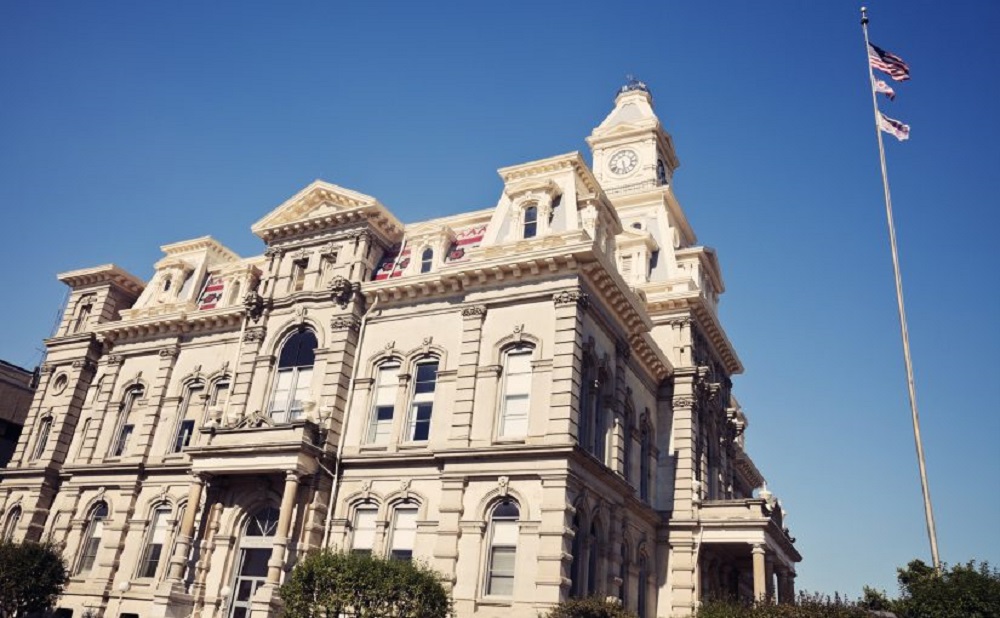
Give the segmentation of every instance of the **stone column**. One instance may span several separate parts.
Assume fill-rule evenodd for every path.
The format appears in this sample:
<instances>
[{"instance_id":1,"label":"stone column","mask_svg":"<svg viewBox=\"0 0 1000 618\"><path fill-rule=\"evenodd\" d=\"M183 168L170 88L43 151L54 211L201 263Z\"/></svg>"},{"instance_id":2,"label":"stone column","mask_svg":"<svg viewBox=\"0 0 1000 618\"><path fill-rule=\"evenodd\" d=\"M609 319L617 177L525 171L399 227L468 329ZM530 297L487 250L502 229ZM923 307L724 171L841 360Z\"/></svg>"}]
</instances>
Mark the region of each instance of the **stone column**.
<instances>
[{"instance_id":1,"label":"stone column","mask_svg":"<svg viewBox=\"0 0 1000 618\"><path fill-rule=\"evenodd\" d=\"M456 568L458 557L458 546L461 533L460 527L462 515L464 511L463 505L467 479L463 477L442 479L442 489L438 510L439 514L436 541L433 554L436 568L439 572L445 575L445 584L447 588L453 588L458 578L458 572Z\"/></svg>"},{"instance_id":2,"label":"stone column","mask_svg":"<svg viewBox=\"0 0 1000 618\"><path fill-rule=\"evenodd\" d=\"M583 315L589 305L589 296L579 287L558 292L553 297L555 309L555 336L553 344L553 363L548 435L548 439L561 443L573 443L579 434L579 399L582 365Z\"/></svg>"},{"instance_id":3,"label":"stone column","mask_svg":"<svg viewBox=\"0 0 1000 618\"><path fill-rule=\"evenodd\" d=\"M774 560L772 555L766 555L765 560L765 576L766 586L765 590L767 599L772 602L776 599L775 588L775 575Z\"/></svg>"},{"instance_id":4,"label":"stone column","mask_svg":"<svg viewBox=\"0 0 1000 618\"><path fill-rule=\"evenodd\" d=\"M767 594L765 549L762 544L753 544L752 549L753 579L753 587L754 599L758 601L763 601Z\"/></svg>"},{"instance_id":5,"label":"stone column","mask_svg":"<svg viewBox=\"0 0 1000 618\"><path fill-rule=\"evenodd\" d=\"M448 438L450 445L459 447L468 446L471 435L473 414L476 396L477 371L479 364L482 328L487 309L484 305L472 305L462 309L462 339L456 377L455 396L451 427Z\"/></svg>"},{"instance_id":6,"label":"stone column","mask_svg":"<svg viewBox=\"0 0 1000 618\"><path fill-rule=\"evenodd\" d=\"M288 537L291 524L293 509L296 499L299 482L299 475L297 471L290 470L285 472L285 483L273 549L271 558L268 563L268 585L277 586L280 582L280 575L287 556Z\"/></svg>"},{"instance_id":7,"label":"stone column","mask_svg":"<svg viewBox=\"0 0 1000 618\"><path fill-rule=\"evenodd\" d=\"M178 535L174 553L170 561L170 566L168 576L169 581L180 583L183 579L189 550L191 546L196 516L199 509L202 492L208 477L203 473L192 473L192 479L180 529Z\"/></svg>"}]
</instances>

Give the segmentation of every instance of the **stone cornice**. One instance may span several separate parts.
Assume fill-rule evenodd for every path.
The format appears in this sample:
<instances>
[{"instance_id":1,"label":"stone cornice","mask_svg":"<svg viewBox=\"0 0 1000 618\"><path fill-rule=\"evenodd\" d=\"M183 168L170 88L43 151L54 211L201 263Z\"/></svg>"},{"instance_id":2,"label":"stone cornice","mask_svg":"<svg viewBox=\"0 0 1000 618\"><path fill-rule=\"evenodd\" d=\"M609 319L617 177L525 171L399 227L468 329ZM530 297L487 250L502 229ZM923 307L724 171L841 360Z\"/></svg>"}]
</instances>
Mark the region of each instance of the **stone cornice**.
<instances>
[{"instance_id":1,"label":"stone cornice","mask_svg":"<svg viewBox=\"0 0 1000 618\"><path fill-rule=\"evenodd\" d=\"M197 238L169 244L159 247L167 257L174 257L203 251L214 256L224 262L231 262L240 260L239 255L224 246L209 235Z\"/></svg>"},{"instance_id":2,"label":"stone cornice","mask_svg":"<svg viewBox=\"0 0 1000 618\"><path fill-rule=\"evenodd\" d=\"M105 284L112 284L137 296L145 289L145 282L114 264L107 264L94 267L65 272L58 275L57 279L73 289L77 289Z\"/></svg>"},{"instance_id":3,"label":"stone cornice","mask_svg":"<svg viewBox=\"0 0 1000 618\"><path fill-rule=\"evenodd\" d=\"M184 311L134 320L124 320L102 324L94 329L94 333L110 344L162 335L175 335L179 333L188 333L239 328L244 312L242 305L218 309L189 312Z\"/></svg>"},{"instance_id":4,"label":"stone cornice","mask_svg":"<svg viewBox=\"0 0 1000 618\"><path fill-rule=\"evenodd\" d=\"M733 346L721 325L714 311L697 290L675 291L669 282L642 285L639 289L645 297L646 308L654 323L658 324L666 323L684 313L692 314L712 344L717 354L724 364L726 369L731 375L743 373L743 366Z\"/></svg>"},{"instance_id":5,"label":"stone cornice","mask_svg":"<svg viewBox=\"0 0 1000 618\"><path fill-rule=\"evenodd\" d=\"M700 263L702 272L709 278L716 292L721 294L725 292L725 286L722 277L721 270L715 250L709 247L698 246L675 250L675 256L679 262L688 257L697 257Z\"/></svg>"},{"instance_id":6,"label":"stone cornice","mask_svg":"<svg viewBox=\"0 0 1000 618\"><path fill-rule=\"evenodd\" d=\"M575 151L568 153L499 169L498 173L506 185L512 185L521 180L545 174L567 170L573 170L577 179L591 194L603 196L603 190L579 152Z\"/></svg>"}]
</instances>

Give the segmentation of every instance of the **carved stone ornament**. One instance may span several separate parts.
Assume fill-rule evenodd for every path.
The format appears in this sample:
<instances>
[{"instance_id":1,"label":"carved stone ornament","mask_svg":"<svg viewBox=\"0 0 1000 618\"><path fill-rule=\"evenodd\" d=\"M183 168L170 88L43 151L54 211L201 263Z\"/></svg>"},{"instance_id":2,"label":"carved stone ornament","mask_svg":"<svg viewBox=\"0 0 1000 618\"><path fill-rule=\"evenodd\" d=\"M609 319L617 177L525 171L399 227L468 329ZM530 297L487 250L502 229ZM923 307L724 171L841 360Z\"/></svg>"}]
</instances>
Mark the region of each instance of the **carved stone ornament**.
<instances>
[{"instance_id":1,"label":"carved stone ornament","mask_svg":"<svg viewBox=\"0 0 1000 618\"><path fill-rule=\"evenodd\" d=\"M360 328L360 319L352 315L345 316L337 316L331 319L331 330L351 330L358 331Z\"/></svg>"},{"instance_id":2,"label":"carved stone ornament","mask_svg":"<svg viewBox=\"0 0 1000 618\"><path fill-rule=\"evenodd\" d=\"M73 362L73 367L76 369L80 369L85 371L89 370L92 371L96 369L96 364L92 361L88 359L79 359Z\"/></svg>"},{"instance_id":3,"label":"carved stone ornament","mask_svg":"<svg viewBox=\"0 0 1000 618\"><path fill-rule=\"evenodd\" d=\"M372 485L372 480L364 480L361 485L361 492L366 500L370 498L371 491Z\"/></svg>"},{"instance_id":4,"label":"carved stone ornament","mask_svg":"<svg viewBox=\"0 0 1000 618\"><path fill-rule=\"evenodd\" d=\"M482 317L486 315L487 310L486 306L482 305L474 305L463 308L462 313L463 317Z\"/></svg>"},{"instance_id":5,"label":"carved stone ornament","mask_svg":"<svg viewBox=\"0 0 1000 618\"><path fill-rule=\"evenodd\" d=\"M673 318L667 321L668 325L677 327L690 326L693 321L691 317L681 317L677 318Z\"/></svg>"},{"instance_id":6,"label":"carved stone ornament","mask_svg":"<svg viewBox=\"0 0 1000 618\"><path fill-rule=\"evenodd\" d=\"M106 358L108 365L121 365L124 359L122 355L114 354L109 354Z\"/></svg>"},{"instance_id":7,"label":"carved stone ornament","mask_svg":"<svg viewBox=\"0 0 1000 618\"><path fill-rule=\"evenodd\" d=\"M43 375L47 375L53 373L55 369L55 365L47 363L41 365L39 372Z\"/></svg>"},{"instance_id":8,"label":"carved stone ornament","mask_svg":"<svg viewBox=\"0 0 1000 618\"><path fill-rule=\"evenodd\" d=\"M304 249L300 249L292 254L292 259L298 261L308 259L309 253Z\"/></svg>"},{"instance_id":9,"label":"carved stone ornament","mask_svg":"<svg viewBox=\"0 0 1000 618\"><path fill-rule=\"evenodd\" d=\"M360 284L353 283L341 275L337 275L332 279L328 285L328 290L330 291L332 300L338 304L341 308L345 308L353 296L356 291L360 291Z\"/></svg>"},{"instance_id":10,"label":"carved stone ornament","mask_svg":"<svg viewBox=\"0 0 1000 618\"><path fill-rule=\"evenodd\" d=\"M628 361L631 355L631 347L627 341L622 340L618 340L615 344L616 352L623 360Z\"/></svg>"},{"instance_id":11,"label":"carved stone ornament","mask_svg":"<svg viewBox=\"0 0 1000 618\"><path fill-rule=\"evenodd\" d=\"M244 307L248 315L254 323L257 323L263 315L264 307L264 298L255 290L251 290L244 296L243 303Z\"/></svg>"},{"instance_id":12,"label":"carved stone ornament","mask_svg":"<svg viewBox=\"0 0 1000 618\"><path fill-rule=\"evenodd\" d=\"M410 479L403 479L400 484L400 492L403 498L408 499L410 495L410 491L411 481Z\"/></svg>"},{"instance_id":13,"label":"carved stone ornament","mask_svg":"<svg viewBox=\"0 0 1000 618\"><path fill-rule=\"evenodd\" d=\"M684 397L675 397L673 400L674 407L694 407L696 402L694 398Z\"/></svg>"},{"instance_id":14,"label":"carved stone ornament","mask_svg":"<svg viewBox=\"0 0 1000 618\"><path fill-rule=\"evenodd\" d=\"M589 295L578 288L571 290L564 290L553 295L553 301L556 306L570 305L575 304L580 307L585 308L589 305Z\"/></svg>"},{"instance_id":15,"label":"carved stone ornament","mask_svg":"<svg viewBox=\"0 0 1000 618\"><path fill-rule=\"evenodd\" d=\"M507 497L509 493L509 476L500 476L498 479L498 491L499 495L503 497Z\"/></svg>"},{"instance_id":16,"label":"carved stone ornament","mask_svg":"<svg viewBox=\"0 0 1000 618\"><path fill-rule=\"evenodd\" d=\"M264 252L264 256L268 258L272 258L277 256L281 256L284 252L282 249L275 247L268 246Z\"/></svg>"},{"instance_id":17,"label":"carved stone ornament","mask_svg":"<svg viewBox=\"0 0 1000 618\"><path fill-rule=\"evenodd\" d=\"M262 327L253 327L255 328L250 328L245 331L243 339L244 342L262 342L266 335L266 328Z\"/></svg>"},{"instance_id":18,"label":"carved stone ornament","mask_svg":"<svg viewBox=\"0 0 1000 618\"><path fill-rule=\"evenodd\" d=\"M166 347L159 350L159 356L162 358L169 358L178 356L179 351L176 347Z\"/></svg>"}]
</instances>

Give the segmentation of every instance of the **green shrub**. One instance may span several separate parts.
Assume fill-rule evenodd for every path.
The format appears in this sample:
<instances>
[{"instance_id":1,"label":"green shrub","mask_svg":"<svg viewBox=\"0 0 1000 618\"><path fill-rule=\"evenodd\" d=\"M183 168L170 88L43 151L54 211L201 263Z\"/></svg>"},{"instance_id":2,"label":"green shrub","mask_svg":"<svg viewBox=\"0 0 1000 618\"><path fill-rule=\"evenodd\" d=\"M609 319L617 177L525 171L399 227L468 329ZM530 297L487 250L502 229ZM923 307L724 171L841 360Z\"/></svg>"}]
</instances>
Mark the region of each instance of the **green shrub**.
<instances>
[{"instance_id":1,"label":"green shrub","mask_svg":"<svg viewBox=\"0 0 1000 618\"><path fill-rule=\"evenodd\" d=\"M945 565L940 574L920 560L914 560L904 569L897 569L901 595L899 599L891 602L891 608L899 618L995 618L1000 616L1000 571L990 567L988 562L977 563L972 561L949 568Z\"/></svg>"},{"instance_id":2,"label":"green shrub","mask_svg":"<svg viewBox=\"0 0 1000 618\"><path fill-rule=\"evenodd\" d=\"M325 549L309 552L296 566L279 592L284 604L284 617L291 618L447 618L452 616L451 600L437 573L424 565L407 561L383 559L360 554L336 553Z\"/></svg>"},{"instance_id":3,"label":"green shrub","mask_svg":"<svg viewBox=\"0 0 1000 618\"><path fill-rule=\"evenodd\" d=\"M21 616L50 609L61 594L68 581L67 568L61 554L61 548L51 543L45 543L1 541L0 546L0 617L7 618L14 616Z\"/></svg>"},{"instance_id":4,"label":"green shrub","mask_svg":"<svg viewBox=\"0 0 1000 618\"><path fill-rule=\"evenodd\" d=\"M624 609L617 603L608 601L598 597L590 597L582 599L572 599L562 602L547 614L544 618L636 618L634 614Z\"/></svg>"}]
</instances>

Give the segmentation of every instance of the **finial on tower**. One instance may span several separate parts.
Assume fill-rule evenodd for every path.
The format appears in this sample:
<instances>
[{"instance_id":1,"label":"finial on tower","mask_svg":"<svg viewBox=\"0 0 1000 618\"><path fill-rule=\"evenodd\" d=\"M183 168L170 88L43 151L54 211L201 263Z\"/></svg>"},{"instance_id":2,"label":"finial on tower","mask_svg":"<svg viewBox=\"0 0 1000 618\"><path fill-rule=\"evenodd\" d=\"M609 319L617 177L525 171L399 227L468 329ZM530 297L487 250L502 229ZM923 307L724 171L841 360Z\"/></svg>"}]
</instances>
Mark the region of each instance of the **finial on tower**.
<instances>
[{"instance_id":1,"label":"finial on tower","mask_svg":"<svg viewBox=\"0 0 1000 618\"><path fill-rule=\"evenodd\" d=\"M631 91L640 91L645 92L651 95L651 92L646 84L636 78L631 74L626 75L626 84L624 85L617 91L616 96Z\"/></svg>"},{"instance_id":2,"label":"finial on tower","mask_svg":"<svg viewBox=\"0 0 1000 618\"><path fill-rule=\"evenodd\" d=\"M862 25L866 25L870 22L869 21L867 13L867 7L863 6L861 8L861 23Z\"/></svg>"}]
</instances>

